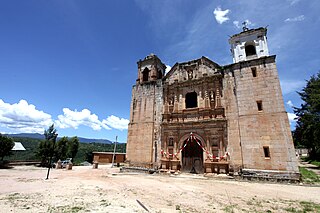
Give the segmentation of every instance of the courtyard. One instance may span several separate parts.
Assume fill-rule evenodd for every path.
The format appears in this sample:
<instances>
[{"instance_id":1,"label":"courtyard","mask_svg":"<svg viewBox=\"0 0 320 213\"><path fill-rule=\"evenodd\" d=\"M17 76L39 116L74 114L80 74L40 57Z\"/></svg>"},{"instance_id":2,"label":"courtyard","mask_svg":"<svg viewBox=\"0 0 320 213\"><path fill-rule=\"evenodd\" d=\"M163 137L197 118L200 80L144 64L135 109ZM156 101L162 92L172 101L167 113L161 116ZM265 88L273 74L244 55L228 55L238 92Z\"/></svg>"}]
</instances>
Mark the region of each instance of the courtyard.
<instances>
[{"instance_id":1,"label":"courtyard","mask_svg":"<svg viewBox=\"0 0 320 213\"><path fill-rule=\"evenodd\" d=\"M254 182L235 180L228 176L222 174L208 177L199 175L184 173L179 175L167 174L121 173L119 168L108 165L99 165L99 169L94 169L90 166L75 166L70 170L63 169L59 170L51 170L49 180L45 180L47 169L31 166L19 166L9 169L0 169L0 213L13 212L129 212L295 212L304 211L316 212L320 207L320 187L311 185L282 183Z\"/></svg>"}]
</instances>

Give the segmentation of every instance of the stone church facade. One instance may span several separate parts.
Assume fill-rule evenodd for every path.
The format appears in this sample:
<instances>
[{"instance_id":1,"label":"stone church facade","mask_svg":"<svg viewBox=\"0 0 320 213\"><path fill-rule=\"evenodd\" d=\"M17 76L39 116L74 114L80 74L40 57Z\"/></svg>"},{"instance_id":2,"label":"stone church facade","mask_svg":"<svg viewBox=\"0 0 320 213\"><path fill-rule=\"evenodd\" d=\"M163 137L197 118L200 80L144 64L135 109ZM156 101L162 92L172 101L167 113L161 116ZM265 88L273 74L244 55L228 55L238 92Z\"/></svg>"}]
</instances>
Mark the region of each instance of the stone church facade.
<instances>
[{"instance_id":1,"label":"stone church facade","mask_svg":"<svg viewBox=\"0 0 320 213\"><path fill-rule=\"evenodd\" d=\"M157 56L152 54L137 62L138 66L138 77L132 89L132 97L130 113L130 122L128 127L127 160L131 165L166 170L176 170L199 173L223 172L243 175L249 177L259 177L297 180L299 176L298 166L294 148L287 114L285 110L274 56L269 56L266 36L267 32L266 27L256 29L246 29L242 32L233 36L229 39L234 63L222 66L205 57L190 61L175 64L165 76L165 66Z\"/></svg>"}]
</instances>

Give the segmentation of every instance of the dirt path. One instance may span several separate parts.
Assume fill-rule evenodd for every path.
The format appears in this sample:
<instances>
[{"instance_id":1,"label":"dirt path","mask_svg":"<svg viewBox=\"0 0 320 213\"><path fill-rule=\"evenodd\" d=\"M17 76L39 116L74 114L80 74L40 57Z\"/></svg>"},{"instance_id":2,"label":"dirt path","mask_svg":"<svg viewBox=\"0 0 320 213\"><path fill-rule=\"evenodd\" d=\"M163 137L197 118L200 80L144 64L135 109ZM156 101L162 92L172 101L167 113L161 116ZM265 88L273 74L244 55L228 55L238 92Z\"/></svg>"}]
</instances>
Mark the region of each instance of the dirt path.
<instances>
[{"instance_id":1,"label":"dirt path","mask_svg":"<svg viewBox=\"0 0 320 213\"><path fill-rule=\"evenodd\" d=\"M222 175L211 178L204 177L200 175L182 174L177 176L119 173L119 169L108 166L99 166L99 170L88 167L75 167L71 170L52 170L49 180L45 180L46 170L41 168L22 166L7 170L0 170L0 212L103 212L147 212L145 208L151 212L266 212L284 212L292 210L304 209L306 204L316 207L320 202L320 187L314 187L299 185L246 182L231 180Z\"/></svg>"},{"instance_id":2,"label":"dirt path","mask_svg":"<svg viewBox=\"0 0 320 213\"><path fill-rule=\"evenodd\" d=\"M317 166L304 161L301 161L300 159L299 166L300 166L305 168L314 172L319 176L320 176L320 168Z\"/></svg>"}]
</instances>

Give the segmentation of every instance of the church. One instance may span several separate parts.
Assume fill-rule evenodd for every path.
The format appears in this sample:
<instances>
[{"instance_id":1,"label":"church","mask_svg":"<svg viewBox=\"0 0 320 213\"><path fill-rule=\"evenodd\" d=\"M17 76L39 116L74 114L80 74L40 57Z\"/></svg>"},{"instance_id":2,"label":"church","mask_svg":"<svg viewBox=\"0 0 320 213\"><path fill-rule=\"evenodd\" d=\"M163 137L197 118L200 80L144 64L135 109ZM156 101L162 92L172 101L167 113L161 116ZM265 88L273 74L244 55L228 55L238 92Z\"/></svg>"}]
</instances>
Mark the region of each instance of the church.
<instances>
[{"instance_id":1,"label":"church","mask_svg":"<svg viewBox=\"0 0 320 213\"><path fill-rule=\"evenodd\" d=\"M298 180L300 176L288 118L284 105L275 59L276 55L269 55L266 28L249 29L244 26L243 31L230 37L229 41L233 58L233 63L228 65L220 65L204 56L200 58L186 62L176 63L166 75L166 67L156 55L152 54L137 62L138 68L138 77L132 89L132 98L130 108L130 120L128 128L128 134L126 158L130 165L157 169L163 171L176 171L196 173L224 173L246 177L287 180Z\"/></svg>"}]
</instances>

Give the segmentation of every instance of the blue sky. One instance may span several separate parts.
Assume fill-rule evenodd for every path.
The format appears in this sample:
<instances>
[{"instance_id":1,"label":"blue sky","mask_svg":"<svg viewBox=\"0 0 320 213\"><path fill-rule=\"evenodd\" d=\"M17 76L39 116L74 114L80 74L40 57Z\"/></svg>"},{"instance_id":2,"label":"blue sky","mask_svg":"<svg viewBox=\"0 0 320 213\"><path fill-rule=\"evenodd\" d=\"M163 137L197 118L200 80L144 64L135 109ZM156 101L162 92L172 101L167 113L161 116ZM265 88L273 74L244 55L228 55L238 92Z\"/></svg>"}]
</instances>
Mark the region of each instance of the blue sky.
<instances>
[{"instance_id":1,"label":"blue sky","mask_svg":"<svg viewBox=\"0 0 320 213\"><path fill-rule=\"evenodd\" d=\"M0 4L0 67L1 78L0 91L0 133L41 132L54 122L60 136L78 136L92 138L102 138L113 140L118 135L118 141L125 142L127 137L127 127L130 111L131 89L137 77L137 61L154 52L169 67L177 63L205 56L221 65L233 63L228 42L229 36L241 32L241 23L246 20L251 28L268 26L268 42L270 55L277 55L277 65L286 109L293 120L292 106L298 106L302 103L295 91L300 90L310 76L319 71L320 31L320 0L270 0L266 1L254 0L204 0L200 1L188 0L171 0L103 1L65 0L28 1L2 0ZM291 122L292 129L295 122Z\"/></svg>"}]
</instances>

